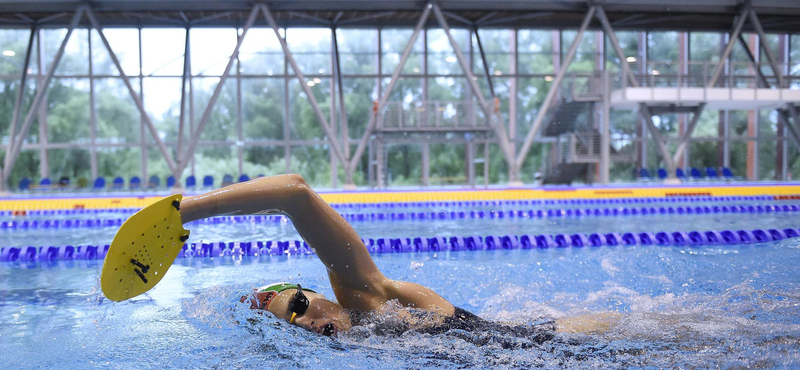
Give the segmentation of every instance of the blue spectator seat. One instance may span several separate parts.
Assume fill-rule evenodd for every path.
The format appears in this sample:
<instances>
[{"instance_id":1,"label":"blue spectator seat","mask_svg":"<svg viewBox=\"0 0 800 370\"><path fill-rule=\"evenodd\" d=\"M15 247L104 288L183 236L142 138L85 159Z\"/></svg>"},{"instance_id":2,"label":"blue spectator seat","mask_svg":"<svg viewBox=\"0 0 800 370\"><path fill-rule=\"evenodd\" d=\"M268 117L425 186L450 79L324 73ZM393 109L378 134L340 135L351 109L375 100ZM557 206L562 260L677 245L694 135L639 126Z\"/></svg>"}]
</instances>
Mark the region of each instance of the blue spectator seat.
<instances>
[{"instance_id":1,"label":"blue spectator seat","mask_svg":"<svg viewBox=\"0 0 800 370\"><path fill-rule=\"evenodd\" d=\"M738 176L734 175L731 169L723 166L722 171L722 177L727 180L744 180L743 176Z\"/></svg>"},{"instance_id":2,"label":"blue spectator seat","mask_svg":"<svg viewBox=\"0 0 800 370\"><path fill-rule=\"evenodd\" d=\"M137 176L133 176L130 180L129 185L129 189L132 190L137 190L141 188L141 179Z\"/></svg>"},{"instance_id":3,"label":"blue spectator seat","mask_svg":"<svg viewBox=\"0 0 800 370\"><path fill-rule=\"evenodd\" d=\"M657 172L659 179L664 180L668 177L668 174L666 170L662 168L658 168Z\"/></svg>"},{"instance_id":4,"label":"blue spectator seat","mask_svg":"<svg viewBox=\"0 0 800 370\"><path fill-rule=\"evenodd\" d=\"M27 178L23 178L19 183L19 190L29 190L31 184L31 180Z\"/></svg>"},{"instance_id":5,"label":"blue spectator seat","mask_svg":"<svg viewBox=\"0 0 800 370\"><path fill-rule=\"evenodd\" d=\"M185 183L186 188L195 188L196 186L196 179L194 175L191 175L187 177Z\"/></svg>"},{"instance_id":6,"label":"blue spectator seat","mask_svg":"<svg viewBox=\"0 0 800 370\"><path fill-rule=\"evenodd\" d=\"M58 183L59 187L68 187L70 184L70 178L68 177L61 177Z\"/></svg>"},{"instance_id":7,"label":"blue spectator seat","mask_svg":"<svg viewBox=\"0 0 800 370\"><path fill-rule=\"evenodd\" d=\"M265 177L265 175L263 174L259 174L255 177L258 178Z\"/></svg>"},{"instance_id":8,"label":"blue spectator seat","mask_svg":"<svg viewBox=\"0 0 800 370\"><path fill-rule=\"evenodd\" d=\"M122 190L124 187L125 183L123 178L121 177L115 177L112 183L112 189L117 190Z\"/></svg>"},{"instance_id":9,"label":"blue spectator seat","mask_svg":"<svg viewBox=\"0 0 800 370\"><path fill-rule=\"evenodd\" d=\"M176 181L174 176L169 176L166 181L166 186L167 188L171 188L175 186Z\"/></svg>"},{"instance_id":10,"label":"blue spectator seat","mask_svg":"<svg viewBox=\"0 0 800 370\"><path fill-rule=\"evenodd\" d=\"M639 179L645 181L649 181L651 178L650 171L645 168L643 168L639 170Z\"/></svg>"},{"instance_id":11,"label":"blue spectator seat","mask_svg":"<svg viewBox=\"0 0 800 370\"><path fill-rule=\"evenodd\" d=\"M148 182L148 188L151 189L157 189L160 185L160 179L158 176L154 175L152 176L151 176Z\"/></svg>"},{"instance_id":12,"label":"blue spectator seat","mask_svg":"<svg viewBox=\"0 0 800 370\"><path fill-rule=\"evenodd\" d=\"M94 182L93 189L98 190L103 190L105 187L106 186L106 182L104 178L102 177L97 177Z\"/></svg>"},{"instance_id":13,"label":"blue spectator seat","mask_svg":"<svg viewBox=\"0 0 800 370\"><path fill-rule=\"evenodd\" d=\"M223 177L221 185L222 187L230 185L233 183L233 176L228 174L227 174L223 176Z\"/></svg>"},{"instance_id":14,"label":"blue spectator seat","mask_svg":"<svg viewBox=\"0 0 800 370\"><path fill-rule=\"evenodd\" d=\"M690 174L693 180L702 180L703 178L703 176L700 170L694 167L690 169Z\"/></svg>"},{"instance_id":15,"label":"blue spectator seat","mask_svg":"<svg viewBox=\"0 0 800 370\"><path fill-rule=\"evenodd\" d=\"M238 178L238 182L246 182L250 180L249 176L245 175L247 174L243 174Z\"/></svg>"},{"instance_id":16,"label":"blue spectator seat","mask_svg":"<svg viewBox=\"0 0 800 370\"><path fill-rule=\"evenodd\" d=\"M48 178L43 178L39 183L39 189L44 190L49 190L51 187L52 183L50 179Z\"/></svg>"},{"instance_id":17,"label":"blue spectator seat","mask_svg":"<svg viewBox=\"0 0 800 370\"><path fill-rule=\"evenodd\" d=\"M683 181L686 180L686 176L684 170L681 168L677 168L676 171L676 176L679 180Z\"/></svg>"},{"instance_id":18,"label":"blue spectator seat","mask_svg":"<svg viewBox=\"0 0 800 370\"><path fill-rule=\"evenodd\" d=\"M709 167L707 167L706 170L707 176L708 178L715 179L719 177L715 168Z\"/></svg>"},{"instance_id":19,"label":"blue spectator seat","mask_svg":"<svg viewBox=\"0 0 800 370\"><path fill-rule=\"evenodd\" d=\"M209 188L213 187L214 180L212 176L208 175L204 177L203 178L203 187L205 188Z\"/></svg>"}]
</instances>

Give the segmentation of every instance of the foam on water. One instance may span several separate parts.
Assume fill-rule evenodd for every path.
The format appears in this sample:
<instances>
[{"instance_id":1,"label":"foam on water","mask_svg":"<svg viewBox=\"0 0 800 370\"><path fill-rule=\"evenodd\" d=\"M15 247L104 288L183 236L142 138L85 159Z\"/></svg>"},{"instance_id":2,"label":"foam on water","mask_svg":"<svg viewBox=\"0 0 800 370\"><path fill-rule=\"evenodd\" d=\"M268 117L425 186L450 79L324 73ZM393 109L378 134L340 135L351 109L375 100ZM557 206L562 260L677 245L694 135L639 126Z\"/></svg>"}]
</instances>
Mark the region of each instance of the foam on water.
<instances>
[{"instance_id":1,"label":"foam on water","mask_svg":"<svg viewBox=\"0 0 800 370\"><path fill-rule=\"evenodd\" d=\"M300 282L333 298L326 271L315 257L273 257L266 259L217 259L179 260L157 287L144 295L123 303L108 302L99 290L100 265L28 269L5 265L0 270L0 368L116 368L120 369L205 368L392 368L649 368L719 367L724 368L776 368L800 366L800 308L799 239L773 243L730 247L614 247L375 255L376 264L391 278L413 281L433 288L451 302L490 320L512 324L529 324L544 317L567 321L582 316L609 321L608 330L589 334L556 333L554 340L539 344L529 338L510 337L497 333L452 331L442 336L408 332L398 335L377 335L375 328L392 318L375 317L335 339L315 335L266 315L258 315L237 302L241 294L266 283L276 281Z\"/></svg>"}]
</instances>

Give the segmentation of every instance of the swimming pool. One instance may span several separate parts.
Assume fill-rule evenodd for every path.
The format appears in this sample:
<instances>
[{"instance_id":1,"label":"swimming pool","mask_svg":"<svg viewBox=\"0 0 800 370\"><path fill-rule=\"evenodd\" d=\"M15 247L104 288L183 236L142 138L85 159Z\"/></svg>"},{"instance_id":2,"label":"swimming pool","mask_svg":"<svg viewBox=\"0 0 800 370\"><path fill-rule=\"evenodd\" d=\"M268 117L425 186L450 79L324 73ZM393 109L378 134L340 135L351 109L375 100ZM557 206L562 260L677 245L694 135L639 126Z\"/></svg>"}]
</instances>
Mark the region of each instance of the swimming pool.
<instances>
[{"instance_id":1,"label":"swimming pool","mask_svg":"<svg viewBox=\"0 0 800 370\"><path fill-rule=\"evenodd\" d=\"M332 341L268 318L256 324L242 324L252 317L249 310L235 310L238 296L252 287L278 280L300 282L333 298L324 267L311 255L270 255L179 258L162 282L147 294L121 304L105 300L99 288L100 260L73 260L0 262L0 368L332 368L508 368L753 367L770 368L793 367L800 365L800 275L795 272L800 260L800 239L792 238L772 242L730 245L626 245L591 247L508 249L373 254L377 264L387 276L428 285L456 305L493 320L528 323L543 317L562 318L588 313L619 312L622 320L605 334L557 334L554 340L537 346L521 338L499 338L486 333L456 333L434 336L409 332L397 337L374 335L367 324ZM355 220L352 224L365 239L443 236L599 233L797 228L797 213L765 211L770 206L800 205L800 201L789 199L706 199L681 203L662 199L655 203L560 203L424 204L389 207L376 205L338 208L343 214L447 213L447 218ZM224 219L190 226L194 243L297 239L296 233L286 220L264 221ZM0 229L5 245L99 245L111 239L117 228L103 227ZM761 206L763 211L752 213L651 214L508 217L508 211L587 209L616 209L650 207L706 207ZM21 217L45 219L110 219L127 217L122 212L31 215ZM467 213L484 211L484 217L467 217ZM22 218L3 214L2 221Z\"/></svg>"}]
</instances>

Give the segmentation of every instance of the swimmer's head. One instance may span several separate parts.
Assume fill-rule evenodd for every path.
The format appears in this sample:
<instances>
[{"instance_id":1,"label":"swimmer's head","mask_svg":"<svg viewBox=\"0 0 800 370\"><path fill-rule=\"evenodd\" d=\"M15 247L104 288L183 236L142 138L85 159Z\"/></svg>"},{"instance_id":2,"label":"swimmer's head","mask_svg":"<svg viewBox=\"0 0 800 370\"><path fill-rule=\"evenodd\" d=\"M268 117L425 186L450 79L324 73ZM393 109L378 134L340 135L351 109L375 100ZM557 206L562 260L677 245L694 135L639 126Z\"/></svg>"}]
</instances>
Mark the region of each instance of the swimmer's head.
<instances>
[{"instance_id":1,"label":"swimmer's head","mask_svg":"<svg viewBox=\"0 0 800 370\"><path fill-rule=\"evenodd\" d=\"M349 317L339 305L326 299L324 296L309 289L302 288L299 284L277 283L255 289L251 295L242 297L241 302L249 301L251 309L255 309L268 311L278 318L288 321L292 324L313 332L328 336L335 336L339 331L349 329L351 325Z\"/></svg>"}]
</instances>

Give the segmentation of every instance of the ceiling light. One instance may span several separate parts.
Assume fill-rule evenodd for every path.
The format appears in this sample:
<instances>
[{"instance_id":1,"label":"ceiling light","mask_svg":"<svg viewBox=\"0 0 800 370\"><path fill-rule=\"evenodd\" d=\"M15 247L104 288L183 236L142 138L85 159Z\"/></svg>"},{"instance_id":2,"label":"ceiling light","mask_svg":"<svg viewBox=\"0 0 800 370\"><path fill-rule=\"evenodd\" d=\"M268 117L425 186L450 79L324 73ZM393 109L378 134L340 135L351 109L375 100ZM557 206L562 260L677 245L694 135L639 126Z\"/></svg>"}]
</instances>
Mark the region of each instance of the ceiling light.
<instances>
[{"instance_id":1,"label":"ceiling light","mask_svg":"<svg viewBox=\"0 0 800 370\"><path fill-rule=\"evenodd\" d=\"M553 76L548 75L544 77L544 80L550 82L554 80Z\"/></svg>"},{"instance_id":2,"label":"ceiling light","mask_svg":"<svg viewBox=\"0 0 800 370\"><path fill-rule=\"evenodd\" d=\"M627 57L626 60L628 63L633 63L637 61L637 59L635 57L631 56L629 57Z\"/></svg>"},{"instance_id":3,"label":"ceiling light","mask_svg":"<svg viewBox=\"0 0 800 370\"><path fill-rule=\"evenodd\" d=\"M312 87L316 84L315 83L314 81L308 81L307 84L307 86Z\"/></svg>"},{"instance_id":4,"label":"ceiling light","mask_svg":"<svg viewBox=\"0 0 800 370\"><path fill-rule=\"evenodd\" d=\"M453 63L457 61L457 58L454 56L449 56L444 60L449 63Z\"/></svg>"},{"instance_id":5,"label":"ceiling light","mask_svg":"<svg viewBox=\"0 0 800 370\"><path fill-rule=\"evenodd\" d=\"M313 81L315 84L319 84L323 81L319 78L314 78Z\"/></svg>"},{"instance_id":6,"label":"ceiling light","mask_svg":"<svg viewBox=\"0 0 800 370\"><path fill-rule=\"evenodd\" d=\"M4 50L2 53L3 56L12 57L16 55L16 53L12 50Z\"/></svg>"},{"instance_id":7,"label":"ceiling light","mask_svg":"<svg viewBox=\"0 0 800 370\"><path fill-rule=\"evenodd\" d=\"M660 72L657 70L652 70L651 73L653 75L660 75Z\"/></svg>"},{"instance_id":8,"label":"ceiling light","mask_svg":"<svg viewBox=\"0 0 800 370\"><path fill-rule=\"evenodd\" d=\"M503 72L501 71L495 71L493 74L497 76L502 76Z\"/></svg>"},{"instance_id":9,"label":"ceiling light","mask_svg":"<svg viewBox=\"0 0 800 370\"><path fill-rule=\"evenodd\" d=\"M414 68L413 71L415 73L419 73L420 71L420 69L418 68Z\"/></svg>"}]
</instances>

